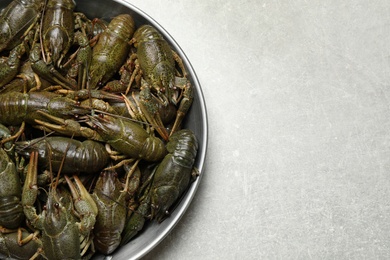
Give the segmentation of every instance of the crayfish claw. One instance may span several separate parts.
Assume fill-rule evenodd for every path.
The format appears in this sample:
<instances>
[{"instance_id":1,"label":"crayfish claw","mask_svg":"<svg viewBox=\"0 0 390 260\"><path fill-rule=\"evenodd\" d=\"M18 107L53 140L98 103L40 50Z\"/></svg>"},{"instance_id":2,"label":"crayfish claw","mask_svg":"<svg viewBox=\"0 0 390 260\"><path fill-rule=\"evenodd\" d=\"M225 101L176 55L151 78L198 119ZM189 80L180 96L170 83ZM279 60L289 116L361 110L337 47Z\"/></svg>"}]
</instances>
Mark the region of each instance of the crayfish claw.
<instances>
[{"instance_id":1,"label":"crayfish claw","mask_svg":"<svg viewBox=\"0 0 390 260\"><path fill-rule=\"evenodd\" d=\"M30 155L30 159L26 179L23 187L22 196L22 203L25 216L31 221L34 226L39 226L42 224L41 219L37 214L34 204L36 200L38 193L37 177L38 173L38 151L32 151Z\"/></svg>"},{"instance_id":2,"label":"crayfish claw","mask_svg":"<svg viewBox=\"0 0 390 260\"><path fill-rule=\"evenodd\" d=\"M98 133L90 128L81 126L79 122L71 119L65 119L54 116L47 113L43 111L37 111L37 113L49 120L50 120L56 124L53 124L42 120L36 119L33 121L38 124L40 129L53 131L69 136L81 136L90 139L98 141L102 141L102 139Z\"/></svg>"},{"instance_id":3,"label":"crayfish claw","mask_svg":"<svg viewBox=\"0 0 390 260\"><path fill-rule=\"evenodd\" d=\"M96 218L98 211L97 205L76 174L73 176L76 186L73 183L67 175L64 176L67 182L71 192L73 198L74 204L76 211L80 214L81 218L81 222L79 224L80 233L87 236L94 226L96 221Z\"/></svg>"},{"instance_id":4,"label":"crayfish claw","mask_svg":"<svg viewBox=\"0 0 390 260\"><path fill-rule=\"evenodd\" d=\"M151 90L147 87L140 91L139 100L140 98L139 107L140 107L143 114L151 125L160 135L163 139L167 141L169 137L168 133L162 121L159 111L157 102L154 98L150 91Z\"/></svg>"}]
</instances>

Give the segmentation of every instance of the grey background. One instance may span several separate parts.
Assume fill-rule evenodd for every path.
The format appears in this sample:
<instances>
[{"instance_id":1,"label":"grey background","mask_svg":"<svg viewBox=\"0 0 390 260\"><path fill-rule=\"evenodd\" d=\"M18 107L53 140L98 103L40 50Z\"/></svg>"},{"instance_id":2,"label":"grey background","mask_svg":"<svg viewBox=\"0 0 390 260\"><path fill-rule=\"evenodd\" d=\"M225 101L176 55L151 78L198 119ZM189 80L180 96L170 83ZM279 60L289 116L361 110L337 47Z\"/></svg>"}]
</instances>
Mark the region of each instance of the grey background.
<instances>
[{"instance_id":1,"label":"grey background","mask_svg":"<svg viewBox=\"0 0 390 260\"><path fill-rule=\"evenodd\" d=\"M312 259L390 259L389 173L390 163L389 107L390 63L390 1L260 1L209 0L205 1L134 0L130 2L151 16L167 30L183 49L196 71L205 96L209 122L209 146L204 175L195 199L182 219L166 239L144 258L146 259Z\"/></svg>"}]
</instances>

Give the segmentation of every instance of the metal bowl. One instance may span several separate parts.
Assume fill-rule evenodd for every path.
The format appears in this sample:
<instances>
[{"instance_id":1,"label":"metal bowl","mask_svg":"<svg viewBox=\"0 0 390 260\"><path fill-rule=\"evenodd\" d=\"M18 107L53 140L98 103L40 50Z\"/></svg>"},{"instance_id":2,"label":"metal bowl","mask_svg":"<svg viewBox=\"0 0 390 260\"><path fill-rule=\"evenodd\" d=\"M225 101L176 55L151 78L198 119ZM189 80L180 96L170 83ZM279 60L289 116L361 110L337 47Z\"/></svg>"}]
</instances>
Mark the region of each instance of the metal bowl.
<instances>
[{"instance_id":1,"label":"metal bowl","mask_svg":"<svg viewBox=\"0 0 390 260\"><path fill-rule=\"evenodd\" d=\"M117 260L130 259L136 259L140 258L149 252L159 243L163 240L179 221L189 206L194 196L202 178L207 146L208 134L208 126L205 102L199 82L193 69L189 61L179 46L169 34L152 18L145 13L126 1L120 0L76 0L76 11L81 11L86 14L89 18L102 18L110 20L113 17L122 13L127 13L133 16L137 27L143 24L149 24L155 27L161 33L171 46L181 57L189 74L189 78L194 88L194 101L184 123L183 127L191 129L197 137L199 142L199 149L195 165L201 174L191 186L170 216L166 220L159 224L154 222L148 223L140 233L131 241L126 245L116 250L112 256L95 255L93 259L113 259ZM11 0L0 2L0 9L4 8Z\"/></svg>"}]
</instances>

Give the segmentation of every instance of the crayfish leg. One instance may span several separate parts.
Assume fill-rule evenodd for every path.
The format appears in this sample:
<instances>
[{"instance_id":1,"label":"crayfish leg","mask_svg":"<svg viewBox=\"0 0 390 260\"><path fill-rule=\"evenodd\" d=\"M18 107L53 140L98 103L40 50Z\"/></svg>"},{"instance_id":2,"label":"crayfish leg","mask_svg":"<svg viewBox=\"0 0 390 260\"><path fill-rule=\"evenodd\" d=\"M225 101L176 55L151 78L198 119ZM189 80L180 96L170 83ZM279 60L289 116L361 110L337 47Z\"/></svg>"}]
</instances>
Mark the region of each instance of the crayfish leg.
<instances>
[{"instance_id":1,"label":"crayfish leg","mask_svg":"<svg viewBox=\"0 0 390 260\"><path fill-rule=\"evenodd\" d=\"M177 63L183 74L183 78L184 77L186 78L188 74L186 70L182 60L178 54L173 50L172 49L172 54L174 59Z\"/></svg>"}]
</instances>

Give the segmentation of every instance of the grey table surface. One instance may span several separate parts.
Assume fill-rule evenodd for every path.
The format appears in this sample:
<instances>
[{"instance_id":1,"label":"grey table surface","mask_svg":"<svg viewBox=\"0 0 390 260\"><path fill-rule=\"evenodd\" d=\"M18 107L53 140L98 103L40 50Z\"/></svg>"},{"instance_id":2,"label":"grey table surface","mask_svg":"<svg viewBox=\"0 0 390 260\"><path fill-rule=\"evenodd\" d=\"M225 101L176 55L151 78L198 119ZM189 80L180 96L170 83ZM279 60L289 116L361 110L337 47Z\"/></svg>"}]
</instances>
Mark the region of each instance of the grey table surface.
<instances>
[{"instance_id":1,"label":"grey table surface","mask_svg":"<svg viewBox=\"0 0 390 260\"><path fill-rule=\"evenodd\" d=\"M212 0L205 1L141 0L128 0L151 16L166 29L183 49L196 71L205 96L209 123L209 146L203 179L195 198L176 228L144 259L390 259L390 137L389 104L390 86L390 2L377 0L337 1L314 1Z\"/></svg>"}]
</instances>

